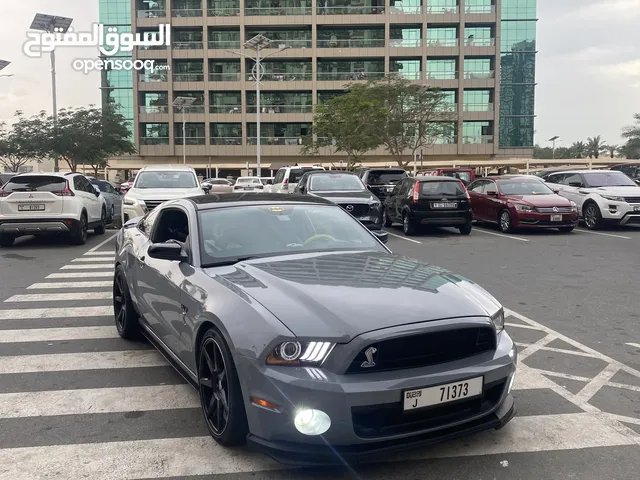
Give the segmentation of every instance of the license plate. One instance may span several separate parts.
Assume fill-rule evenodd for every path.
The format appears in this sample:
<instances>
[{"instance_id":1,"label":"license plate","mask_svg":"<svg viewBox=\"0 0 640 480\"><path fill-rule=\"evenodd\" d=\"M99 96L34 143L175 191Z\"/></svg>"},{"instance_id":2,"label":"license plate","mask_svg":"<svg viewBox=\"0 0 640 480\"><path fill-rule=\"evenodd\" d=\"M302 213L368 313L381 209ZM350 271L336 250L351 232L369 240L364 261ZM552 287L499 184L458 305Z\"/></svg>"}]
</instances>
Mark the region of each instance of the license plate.
<instances>
[{"instance_id":1,"label":"license plate","mask_svg":"<svg viewBox=\"0 0 640 480\"><path fill-rule=\"evenodd\" d=\"M639 212L640 212L640 205L636 206L634 206L634 211Z\"/></svg>"},{"instance_id":2,"label":"license plate","mask_svg":"<svg viewBox=\"0 0 640 480\"><path fill-rule=\"evenodd\" d=\"M431 204L432 208L446 208L453 209L457 208L458 204L455 202L435 202Z\"/></svg>"},{"instance_id":3,"label":"license plate","mask_svg":"<svg viewBox=\"0 0 640 480\"><path fill-rule=\"evenodd\" d=\"M554 222L558 222L562 221L562 215L551 215L551 221Z\"/></svg>"},{"instance_id":4,"label":"license plate","mask_svg":"<svg viewBox=\"0 0 640 480\"><path fill-rule=\"evenodd\" d=\"M44 211L45 209L45 205L43 204L20 204L22 205L18 205L18 210L21 211Z\"/></svg>"},{"instance_id":5,"label":"license plate","mask_svg":"<svg viewBox=\"0 0 640 480\"><path fill-rule=\"evenodd\" d=\"M404 410L412 410L455 401L480 395L482 394L483 384L483 376L438 386L414 390L409 390L404 392Z\"/></svg>"}]
</instances>

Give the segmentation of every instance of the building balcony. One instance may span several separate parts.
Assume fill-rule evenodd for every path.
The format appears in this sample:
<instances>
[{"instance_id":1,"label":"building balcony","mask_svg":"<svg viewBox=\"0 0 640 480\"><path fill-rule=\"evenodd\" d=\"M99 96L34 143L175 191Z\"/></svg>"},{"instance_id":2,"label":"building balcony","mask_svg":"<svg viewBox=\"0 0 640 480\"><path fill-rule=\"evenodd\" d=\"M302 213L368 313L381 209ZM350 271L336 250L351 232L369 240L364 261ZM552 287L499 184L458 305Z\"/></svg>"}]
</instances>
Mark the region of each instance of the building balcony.
<instances>
[{"instance_id":1,"label":"building balcony","mask_svg":"<svg viewBox=\"0 0 640 480\"><path fill-rule=\"evenodd\" d=\"M142 83L159 83L168 81L168 74L164 73L154 73L150 74L148 73L138 75L138 81Z\"/></svg>"},{"instance_id":2,"label":"building balcony","mask_svg":"<svg viewBox=\"0 0 640 480\"><path fill-rule=\"evenodd\" d=\"M320 48L381 48L385 46L385 41L384 37L379 39L327 39L317 40L317 47Z\"/></svg>"},{"instance_id":3,"label":"building balcony","mask_svg":"<svg viewBox=\"0 0 640 480\"><path fill-rule=\"evenodd\" d=\"M432 15L459 15L459 6L426 6L426 13Z\"/></svg>"},{"instance_id":4,"label":"building balcony","mask_svg":"<svg viewBox=\"0 0 640 480\"><path fill-rule=\"evenodd\" d=\"M385 13L385 6L382 5L378 6L360 6L347 5L343 6L336 6L328 7L321 6L317 7L317 15L379 15Z\"/></svg>"},{"instance_id":5,"label":"building balcony","mask_svg":"<svg viewBox=\"0 0 640 480\"><path fill-rule=\"evenodd\" d=\"M210 40L208 43L208 49L241 49L240 40L230 40L226 41L214 40Z\"/></svg>"},{"instance_id":6,"label":"building balcony","mask_svg":"<svg viewBox=\"0 0 640 480\"><path fill-rule=\"evenodd\" d=\"M301 146L303 143L303 137L261 137L260 142L261 146ZM257 137L247 137L247 145L257 145Z\"/></svg>"},{"instance_id":7,"label":"building balcony","mask_svg":"<svg viewBox=\"0 0 640 480\"><path fill-rule=\"evenodd\" d=\"M137 10L137 19L141 19L166 18L167 14L165 9L149 9L147 10Z\"/></svg>"},{"instance_id":8,"label":"building balcony","mask_svg":"<svg viewBox=\"0 0 640 480\"><path fill-rule=\"evenodd\" d=\"M371 80L380 79L384 78L385 74L384 72L351 72L353 73L345 72L317 72L317 81L364 81Z\"/></svg>"},{"instance_id":9,"label":"building balcony","mask_svg":"<svg viewBox=\"0 0 640 480\"><path fill-rule=\"evenodd\" d=\"M186 137L186 140L185 138L176 136L175 139L175 145L177 146L181 146L186 144L187 146L192 145L206 145L206 137Z\"/></svg>"},{"instance_id":10,"label":"building balcony","mask_svg":"<svg viewBox=\"0 0 640 480\"><path fill-rule=\"evenodd\" d=\"M465 71L464 76L465 80L478 80L495 79L495 71L491 70L492 71Z\"/></svg>"},{"instance_id":11,"label":"building balcony","mask_svg":"<svg viewBox=\"0 0 640 480\"><path fill-rule=\"evenodd\" d=\"M492 88L496 86L495 71L482 71L478 72L468 71L464 71L464 81L465 87L480 88Z\"/></svg>"},{"instance_id":12,"label":"building balcony","mask_svg":"<svg viewBox=\"0 0 640 480\"><path fill-rule=\"evenodd\" d=\"M465 103L463 106L465 112L494 112L494 103Z\"/></svg>"},{"instance_id":13,"label":"building balcony","mask_svg":"<svg viewBox=\"0 0 640 480\"><path fill-rule=\"evenodd\" d=\"M279 82L284 81L310 81L313 79L313 75L310 73L265 73L261 80L264 81L275 81ZM252 73L247 73L245 78L249 81L255 81L253 77Z\"/></svg>"},{"instance_id":14,"label":"building balcony","mask_svg":"<svg viewBox=\"0 0 640 480\"><path fill-rule=\"evenodd\" d=\"M392 48L420 48L422 45L422 39L389 39L389 46Z\"/></svg>"},{"instance_id":15,"label":"building balcony","mask_svg":"<svg viewBox=\"0 0 640 480\"><path fill-rule=\"evenodd\" d=\"M493 135L479 135L475 136L462 136L462 144L477 144L482 145L493 144Z\"/></svg>"},{"instance_id":16,"label":"building balcony","mask_svg":"<svg viewBox=\"0 0 640 480\"><path fill-rule=\"evenodd\" d=\"M423 12L423 6L390 6L388 12L393 15L421 15Z\"/></svg>"},{"instance_id":17,"label":"building balcony","mask_svg":"<svg viewBox=\"0 0 640 480\"><path fill-rule=\"evenodd\" d=\"M185 17L189 18L198 17L202 17L203 11L201 7L196 9L192 8L173 8L172 11L172 17L176 18Z\"/></svg>"},{"instance_id":18,"label":"building balcony","mask_svg":"<svg viewBox=\"0 0 640 480\"><path fill-rule=\"evenodd\" d=\"M203 41L188 41L182 42L173 42L171 46L176 50L203 50Z\"/></svg>"},{"instance_id":19,"label":"building balcony","mask_svg":"<svg viewBox=\"0 0 640 480\"><path fill-rule=\"evenodd\" d=\"M426 46L430 48L449 47L458 47L460 43L460 40L451 38L452 39L426 39Z\"/></svg>"},{"instance_id":20,"label":"building balcony","mask_svg":"<svg viewBox=\"0 0 640 480\"><path fill-rule=\"evenodd\" d=\"M139 113L142 114L152 115L157 114L168 114L170 106L166 105L146 106L139 106Z\"/></svg>"},{"instance_id":21,"label":"building balcony","mask_svg":"<svg viewBox=\"0 0 640 480\"><path fill-rule=\"evenodd\" d=\"M242 137L210 137L210 145L231 146L242 146Z\"/></svg>"},{"instance_id":22,"label":"building balcony","mask_svg":"<svg viewBox=\"0 0 640 480\"><path fill-rule=\"evenodd\" d=\"M143 145L147 146L170 145L170 138L168 137L141 137L140 140L140 144Z\"/></svg>"},{"instance_id":23,"label":"building balcony","mask_svg":"<svg viewBox=\"0 0 640 480\"><path fill-rule=\"evenodd\" d=\"M204 82L204 73L178 73L173 75L173 82Z\"/></svg>"},{"instance_id":24,"label":"building balcony","mask_svg":"<svg viewBox=\"0 0 640 480\"><path fill-rule=\"evenodd\" d=\"M310 6L294 6L272 7L245 7L244 12L245 16L283 16L306 15L312 15L312 7Z\"/></svg>"},{"instance_id":25,"label":"building balcony","mask_svg":"<svg viewBox=\"0 0 640 480\"><path fill-rule=\"evenodd\" d=\"M191 106L180 107L174 106L173 109L174 113L179 114L204 114L206 110L205 105L189 105Z\"/></svg>"},{"instance_id":26,"label":"building balcony","mask_svg":"<svg viewBox=\"0 0 640 480\"><path fill-rule=\"evenodd\" d=\"M393 78L396 78L414 81L420 80L421 78L421 72L417 71L415 72L392 72L388 75Z\"/></svg>"},{"instance_id":27,"label":"building balcony","mask_svg":"<svg viewBox=\"0 0 640 480\"><path fill-rule=\"evenodd\" d=\"M209 73L209 81L216 82L236 82L241 80L241 72L223 72L221 73Z\"/></svg>"},{"instance_id":28,"label":"building balcony","mask_svg":"<svg viewBox=\"0 0 640 480\"><path fill-rule=\"evenodd\" d=\"M283 113L281 114L300 113L313 113L313 106L309 104L310 105L261 105L261 113L266 114L276 114ZM254 114L258 111L255 105L247 105L247 113Z\"/></svg>"},{"instance_id":29,"label":"building balcony","mask_svg":"<svg viewBox=\"0 0 640 480\"><path fill-rule=\"evenodd\" d=\"M233 7L222 7L208 8L207 13L209 17L223 17L240 16L240 6Z\"/></svg>"},{"instance_id":30,"label":"building balcony","mask_svg":"<svg viewBox=\"0 0 640 480\"><path fill-rule=\"evenodd\" d=\"M214 114L242 114L242 105L213 105L209 107L209 113Z\"/></svg>"},{"instance_id":31,"label":"building balcony","mask_svg":"<svg viewBox=\"0 0 640 480\"><path fill-rule=\"evenodd\" d=\"M495 38L476 38L472 39L465 39L465 47L492 47L496 45Z\"/></svg>"},{"instance_id":32,"label":"building balcony","mask_svg":"<svg viewBox=\"0 0 640 480\"><path fill-rule=\"evenodd\" d=\"M465 8L465 14L479 15L486 14L492 14L496 12L495 5L467 5Z\"/></svg>"}]
</instances>

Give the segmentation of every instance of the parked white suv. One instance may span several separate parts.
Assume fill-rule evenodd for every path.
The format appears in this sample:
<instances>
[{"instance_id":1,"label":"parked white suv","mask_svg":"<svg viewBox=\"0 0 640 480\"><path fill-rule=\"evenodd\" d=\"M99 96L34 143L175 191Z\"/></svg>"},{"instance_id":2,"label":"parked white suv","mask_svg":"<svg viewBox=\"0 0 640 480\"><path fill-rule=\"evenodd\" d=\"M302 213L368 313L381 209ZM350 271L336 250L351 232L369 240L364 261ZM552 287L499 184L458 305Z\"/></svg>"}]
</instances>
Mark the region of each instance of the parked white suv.
<instances>
[{"instance_id":1,"label":"parked white suv","mask_svg":"<svg viewBox=\"0 0 640 480\"><path fill-rule=\"evenodd\" d=\"M194 169L187 166L145 166L138 173L134 183L123 199L122 218L123 225L130 220L144 215L166 201L179 198L202 195L210 190L211 186L207 183L201 186Z\"/></svg>"},{"instance_id":2,"label":"parked white suv","mask_svg":"<svg viewBox=\"0 0 640 480\"><path fill-rule=\"evenodd\" d=\"M312 170L326 170L321 166L304 167L296 166L288 166L279 169L274 178L273 184L269 190L270 193L293 193L296 186L303 174Z\"/></svg>"},{"instance_id":3,"label":"parked white suv","mask_svg":"<svg viewBox=\"0 0 640 480\"><path fill-rule=\"evenodd\" d=\"M557 190L560 195L574 201L577 205L579 214L583 219L586 226L590 229L600 229L606 224L617 224L624 225L629 224L640 225L640 187L635 182L622 172L611 170L570 170L547 175L546 181L552 189Z\"/></svg>"},{"instance_id":4,"label":"parked white suv","mask_svg":"<svg viewBox=\"0 0 640 480\"><path fill-rule=\"evenodd\" d=\"M93 229L98 236L104 234L107 214L105 198L92 185L86 177L77 173L27 173L14 176L0 189L0 247L10 247L19 236L30 235L68 234L74 244L82 245L86 242L88 230Z\"/></svg>"}]
</instances>

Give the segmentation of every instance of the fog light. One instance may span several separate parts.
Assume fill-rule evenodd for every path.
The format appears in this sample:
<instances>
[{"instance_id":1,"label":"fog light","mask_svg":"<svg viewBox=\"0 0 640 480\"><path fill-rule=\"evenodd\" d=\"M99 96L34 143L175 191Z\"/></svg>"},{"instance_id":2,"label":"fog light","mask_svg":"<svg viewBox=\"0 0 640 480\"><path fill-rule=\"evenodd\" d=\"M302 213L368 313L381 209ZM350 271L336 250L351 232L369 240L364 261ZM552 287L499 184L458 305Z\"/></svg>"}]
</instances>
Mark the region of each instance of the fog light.
<instances>
[{"instance_id":1,"label":"fog light","mask_svg":"<svg viewBox=\"0 0 640 480\"><path fill-rule=\"evenodd\" d=\"M330 427L331 421L328 415L323 411L312 409L304 409L297 412L295 416L294 423L297 430L304 435L320 435L326 432Z\"/></svg>"},{"instance_id":2,"label":"fog light","mask_svg":"<svg viewBox=\"0 0 640 480\"><path fill-rule=\"evenodd\" d=\"M507 394L510 394L514 384L516 373L515 369L509 381L508 389Z\"/></svg>"}]
</instances>

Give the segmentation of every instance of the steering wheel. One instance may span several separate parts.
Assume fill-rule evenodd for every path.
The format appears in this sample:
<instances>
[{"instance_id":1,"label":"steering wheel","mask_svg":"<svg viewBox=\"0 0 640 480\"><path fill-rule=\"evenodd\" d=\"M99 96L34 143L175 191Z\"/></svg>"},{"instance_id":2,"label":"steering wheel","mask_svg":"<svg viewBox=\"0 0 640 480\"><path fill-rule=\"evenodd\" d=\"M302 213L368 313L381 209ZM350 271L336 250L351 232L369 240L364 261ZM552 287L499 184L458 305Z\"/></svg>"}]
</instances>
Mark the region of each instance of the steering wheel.
<instances>
[{"instance_id":1,"label":"steering wheel","mask_svg":"<svg viewBox=\"0 0 640 480\"><path fill-rule=\"evenodd\" d=\"M304 241L303 246L306 246L318 240L325 239L329 240L334 243L338 241L333 237L327 234L317 234L310 237Z\"/></svg>"}]
</instances>

